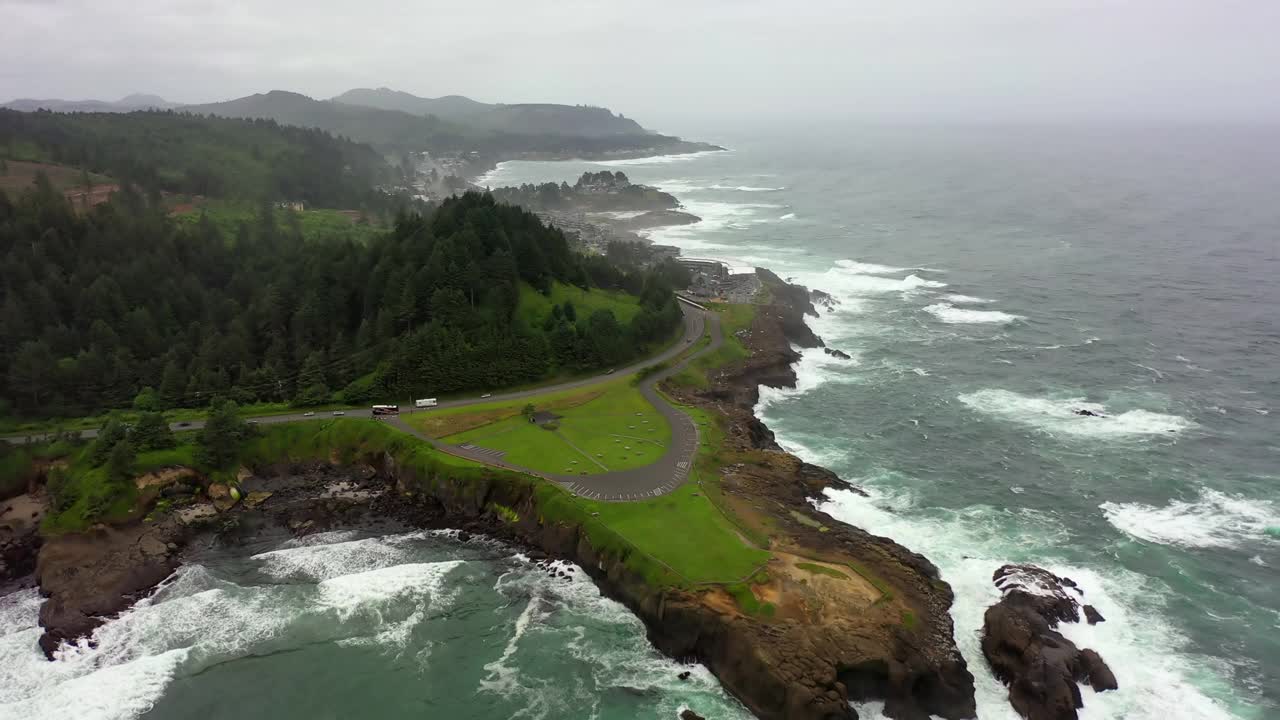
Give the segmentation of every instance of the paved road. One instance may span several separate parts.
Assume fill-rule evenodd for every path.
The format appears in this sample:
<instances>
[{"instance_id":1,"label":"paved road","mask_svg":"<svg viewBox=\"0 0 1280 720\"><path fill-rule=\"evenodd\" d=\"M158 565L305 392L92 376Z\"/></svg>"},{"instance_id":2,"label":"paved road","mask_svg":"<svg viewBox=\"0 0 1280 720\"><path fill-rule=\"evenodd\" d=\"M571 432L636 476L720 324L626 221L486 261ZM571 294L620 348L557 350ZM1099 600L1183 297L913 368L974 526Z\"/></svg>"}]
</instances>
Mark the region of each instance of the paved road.
<instances>
[{"instance_id":1,"label":"paved road","mask_svg":"<svg viewBox=\"0 0 1280 720\"><path fill-rule=\"evenodd\" d=\"M667 421L671 428L671 440L664 455L652 464L638 468L594 474L577 475L545 472L506 462L492 452L475 446L461 446L440 442L417 431L399 418L389 421L396 427L425 441L444 452L485 464L539 476L558 483L575 494L592 499L608 501L631 501L657 497L673 491L685 481L692 469L699 442L698 426L689 416L670 405L656 390L657 383L681 371L692 360L717 349L724 343L718 315L689 308L686 313L686 335L696 327L695 337L701 337L704 321L710 323L711 343L669 368L644 379L637 388L641 393ZM600 381L596 378L586 384Z\"/></svg>"},{"instance_id":2,"label":"paved road","mask_svg":"<svg viewBox=\"0 0 1280 720\"><path fill-rule=\"evenodd\" d=\"M474 397L441 401L434 409L464 407L477 404L523 399L560 391L590 386L607 379L611 375L624 376L638 371L645 367L669 360L687 349L690 343L696 342L703 334L703 311L681 302L684 313L685 333L681 339L659 355L647 358L608 373L528 390L493 394L487 398ZM271 424L304 421L334 415L335 411L300 412L275 415L251 417L250 421L259 424ZM3 436L0 440L16 444L42 441L52 434L40 434ZM170 428L175 431L188 431L203 428L206 420L199 419L186 422L171 423ZM346 409L340 412L346 417L363 418L371 417L372 413L370 407ZM413 400L406 400L398 403L404 412L408 413L432 411L415 409ZM80 432L80 437L87 438L97 437L98 429L88 429Z\"/></svg>"},{"instance_id":3,"label":"paved road","mask_svg":"<svg viewBox=\"0 0 1280 720\"><path fill-rule=\"evenodd\" d=\"M542 472L505 462L491 451L476 447L464 447L440 442L419 433L398 417L387 421L399 429L422 439L445 452L493 466L519 471L549 479L584 497L610 501L629 501L659 496L675 490L686 480L695 458L699 440L698 427L690 417L671 406L655 389L657 383L679 372L692 360L719 348L723 342L718 315L683 303L685 330L683 338L661 354L615 370L611 375L624 376L675 357L703 336L705 324L710 323L711 343L670 368L644 379L638 387L641 393L668 422L672 430L671 441L662 457L654 463L640 468L589 475L573 475ZM440 402L436 409L464 407L477 404L518 400L560 391L592 386L610 378L610 373L534 389ZM332 414L328 412L307 413L300 412L252 418L257 424L271 424L312 420ZM174 431L203 428L205 420L170 424ZM27 435L2 438L11 443L33 442L43 439L48 435ZM371 409L363 408L344 411L346 417L366 418L371 416ZM97 436L97 430L81 431L81 437L90 438ZM413 401L399 403L402 408L413 409Z\"/></svg>"}]
</instances>

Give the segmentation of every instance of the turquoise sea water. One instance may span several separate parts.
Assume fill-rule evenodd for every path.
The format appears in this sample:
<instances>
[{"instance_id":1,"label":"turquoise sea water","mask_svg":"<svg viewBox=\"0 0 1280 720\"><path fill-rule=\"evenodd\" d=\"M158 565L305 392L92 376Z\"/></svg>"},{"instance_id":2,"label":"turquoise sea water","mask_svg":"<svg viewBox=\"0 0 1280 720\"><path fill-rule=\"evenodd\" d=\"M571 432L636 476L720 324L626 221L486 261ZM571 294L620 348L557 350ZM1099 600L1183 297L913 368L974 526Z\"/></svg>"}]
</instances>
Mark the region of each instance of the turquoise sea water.
<instances>
[{"instance_id":1,"label":"turquoise sea water","mask_svg":"<svg viewBox=\"0 0 1280 720\"><path fill-rule=\"evenodd\" d=\"M711 137L732 152L609 163L507 163L490 175L490 184L572 179L585 170L614 169L674 193L703 223L655 231L652 238L745 267L758 264L835 295L841 303L812 324L849 362L806 351L795 390L764 390L758 411L786 447L862 486L871 497L833 492L822 505L830 513L928 555L955 589L957 639L977 678L981 718L1015 718L979 655L977 635L983 610L998 597L989 577L1005 561L1033 561L1076 580L1108 622L1064 629L1077 642L1097 649L1114 668L1122 689L1085 697L1086 720L1199 720L1280 718L1280 440L1280 132L1252 129L837 129L786 137L742 134ZM34 593L0 599L0 718L250 717L673 718L684 704L711 718L746 717L702 667L681 683L678 666L648 647L640 623L582 579L553 579L503 546L412 533L380 539L337 535L206 558L179 573L157 597L99 631L97 648L76 650L51 665L37 655ZM1107 417L1077 416L1086 407Z\"/></svg>"}]
</instances>

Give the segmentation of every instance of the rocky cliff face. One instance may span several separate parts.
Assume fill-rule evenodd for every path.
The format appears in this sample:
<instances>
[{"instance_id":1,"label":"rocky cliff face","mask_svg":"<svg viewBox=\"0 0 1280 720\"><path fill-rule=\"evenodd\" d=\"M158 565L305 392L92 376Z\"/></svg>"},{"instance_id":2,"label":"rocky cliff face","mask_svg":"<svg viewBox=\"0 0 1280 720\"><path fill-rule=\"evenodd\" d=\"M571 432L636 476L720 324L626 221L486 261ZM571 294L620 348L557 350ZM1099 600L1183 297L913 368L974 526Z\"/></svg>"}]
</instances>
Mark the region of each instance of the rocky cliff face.
<instances>
[{"instance_id":1,"label":"rocky cliff face","mask_svg":"<svg viewBox=\"0 0 1280 720\"><path fill-rule=\"evenodd\" d=\"M823 345L804 322L804 315L817 315L806 289L786 283L763 269L759 272L773 302L758 309L752 327L739 337L751 352L746 360L714 374L709 390L695 391L668 390L682 401L715 409L728 417L724 451L744 459L721 470L724 496L739 517L773 528L771 549L775 556L817 558L840 568L853 567L869 583L861 602L856 589L844 584L835 594L812 593L814 584L781 588L816 612L792 614L785 622L706 620L713 627L731 627L732 647L705 647L699 655L760 717L851 717L847 701L884 699L886 714L897 719L964 718L976 716L972 675L955 645L950 613L953 594L930 561L892 541L843 524L812 506L827 488L854 489L833 473L785 453L777 445L772 434L753 414L760 386L793 387L796 379L792 365L799 357L791 346L816 347ZM753 648L770 682L743 671L743 644ZM697 614L687 607L700 599L682 598L680 607L687 617ZM698 637L697 622L691 621L685 636Z\"/></svg>"}]
</instances>

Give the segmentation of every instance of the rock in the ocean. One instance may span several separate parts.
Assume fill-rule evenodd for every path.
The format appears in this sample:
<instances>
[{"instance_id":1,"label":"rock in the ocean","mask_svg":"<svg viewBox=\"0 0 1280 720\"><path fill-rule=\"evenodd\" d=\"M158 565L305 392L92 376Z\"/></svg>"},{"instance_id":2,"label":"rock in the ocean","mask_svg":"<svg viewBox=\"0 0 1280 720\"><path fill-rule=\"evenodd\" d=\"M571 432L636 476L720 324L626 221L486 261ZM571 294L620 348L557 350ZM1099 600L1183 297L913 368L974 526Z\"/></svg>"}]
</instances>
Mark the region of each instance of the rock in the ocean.
<instances>
[{"instance_id":1,"label":"rock in the ocean","mask_svg":"<svg viewBox=\"0 0 1280 720\"><path fill-rule=\"evenodd\" d=\"M692 710L686 708L679 714L680 720L706 720L705 718Z\"/></svg>"},{"instance_id":2,"label":"rock in the ocean","mask_svg":"<svg viewBox=\"0 0 1280 720\"><path fill-rule=\"evenodd\" d=\"M1060 622L1080 622L1080 605L1068 590L1081 593L1074 582L1034 566L1024 565L1006 565L996 571L992 579L1003 592L1002 600L988 609L985 615L982 645L983 652L995 675L1009 687L1010 702L1017 712L1030 720L1076 720L1083 702L1078 683L1086 682L1097 691L1117 689L1118 684L1111 670L1095 651L1079 648L1055 629ZM1085 616L1097 611L1086 605Z\"/></svg>"},{"instance_id":3,"label":"rock in the ocean","mask_svg":"<svg viewBox=\"0 0 1280 720\"><path fill-rule=\"evenodd\" d=\"M851 359L851 356L844 352L837 349L829 348L824 348L824 352L829 355L835 357L848 360Z\"/></svg>"},{"instance_id":4,"label":"rock in the ocean","mask_svg":"<svg viewBox=\"0 0 1280 720\"><path fill-rule=\"evenodd\" d=\"M1091 605L1083 605L1082 608L1084 615L1089 624L1093 625L1101 622L1105 622L1105 618Z\"/></svg>"}]
</instances>

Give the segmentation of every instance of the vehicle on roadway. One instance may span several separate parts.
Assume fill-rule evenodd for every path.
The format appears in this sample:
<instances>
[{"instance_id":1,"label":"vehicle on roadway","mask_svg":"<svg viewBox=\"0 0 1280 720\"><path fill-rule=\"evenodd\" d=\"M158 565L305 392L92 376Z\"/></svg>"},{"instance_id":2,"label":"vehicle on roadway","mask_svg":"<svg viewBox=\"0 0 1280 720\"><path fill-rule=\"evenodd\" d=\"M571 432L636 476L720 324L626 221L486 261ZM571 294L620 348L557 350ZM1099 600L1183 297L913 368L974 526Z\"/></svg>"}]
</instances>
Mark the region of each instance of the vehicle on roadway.
<instances>
[{"instance_id":1,"label":"vehicle on roadway","mask_svg":"<svg viewBox=\"0 0 1280 720\"><path fill-rule=\"evenodd\" d=\"M336 410L332 412L333 417L334 416L341 416L345 415L345 411L341 410Z\"/></svg>"},{"instance_id":2,"label":"vehicle on roadway","mask_svg":"<svg viewBox=\"0 0 1280 720\"><path fill-rule=\"evenodd\" d=\"M399 405L372 405L372 415L374 416L399 415Z\"/></svg>"},{"instance_id":3,"label":"vehicle on roadway","mask_svg":"<svg viewBox=\"0 0 1280 720\"><path fill-rule=\"evenodd\" d=\"M303 417L312 417L316 414L315 413L314 411L308 411L303 413Z\"/></svg>"},{"instance_id":4,"label":"vehicle on roadway","mask_svg":"<svg viewBox=\"0 0 1280 720\"><path fill-rule=\"evenodd\" d=\"M493 393L489 392L481 395L480 398L483 399L491 398Z\"/></svg>"},{"instance_id":5,"label":"vehicle on roadway","mask_svg":"<svg viewBox=\"0 0 1280 720\"><path fill-rule=\"evenodd\" d=\"M415 407L419 409L438 406L438 402L436 398L424 398L415 400Z\"/></svg>"}]
</instances>

